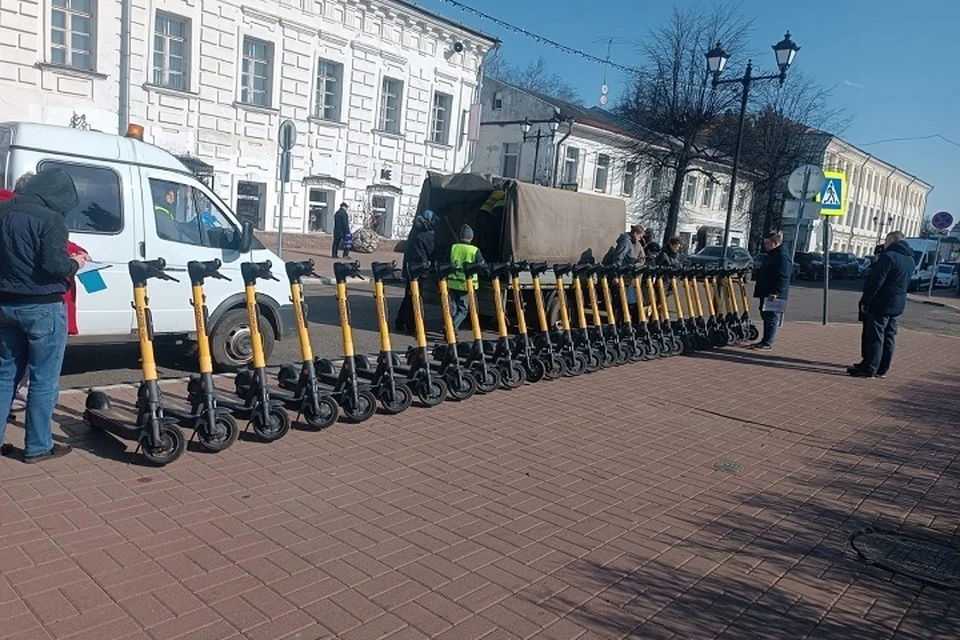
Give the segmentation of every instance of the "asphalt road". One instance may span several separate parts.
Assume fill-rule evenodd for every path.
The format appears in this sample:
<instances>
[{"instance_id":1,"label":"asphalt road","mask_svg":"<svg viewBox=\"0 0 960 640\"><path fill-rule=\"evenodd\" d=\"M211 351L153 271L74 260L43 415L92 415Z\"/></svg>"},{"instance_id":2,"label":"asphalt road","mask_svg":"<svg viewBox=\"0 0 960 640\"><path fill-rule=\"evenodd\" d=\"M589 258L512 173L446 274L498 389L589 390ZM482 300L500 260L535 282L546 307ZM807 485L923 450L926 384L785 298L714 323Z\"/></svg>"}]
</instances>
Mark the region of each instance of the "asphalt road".
<instances>
[{"instance_id":1,"label":"asphalt road","mask_svg":"<svg viewBox=\"0 0 960 640\"><path fill-rule=\"evenodd\" d=\"M63 368L62 388L84 388L134 382L140 379L138 345L133 343L113 346L75 346L68 348ZM341 334L337 314L333 286L311 283L305 291L310 310L311 340L316 354L334 358L342 353ZM380 346L371 284L359 283L351 286L351 312L355 346L358 353L376 354ZM960 336L960 311L911 302L902 319L902 327L935 333ZM787 315L787 321L820 322L822 317L822 283L799 281L792 287ZM862 284L861 280L833 282L829 297L830 322L857 323L856 306ZM196 370L195 356L190 344L158 349L157 358L161 377L183 377ZM299 350L295 336L290 336L276 344L270 364L277 365L298 360ZM397 309L403 294L402 288L387 285L388 305L393 312ZM393 334L393 348L399 352L414 343L412 336ZM435 307L427 307L427 327L436 328L441 327L439 310ZM430 334L431 343L440 340L439 332ZM461 339L468 339L468 332L464 326Z\"/></svg>"}]
</instances>

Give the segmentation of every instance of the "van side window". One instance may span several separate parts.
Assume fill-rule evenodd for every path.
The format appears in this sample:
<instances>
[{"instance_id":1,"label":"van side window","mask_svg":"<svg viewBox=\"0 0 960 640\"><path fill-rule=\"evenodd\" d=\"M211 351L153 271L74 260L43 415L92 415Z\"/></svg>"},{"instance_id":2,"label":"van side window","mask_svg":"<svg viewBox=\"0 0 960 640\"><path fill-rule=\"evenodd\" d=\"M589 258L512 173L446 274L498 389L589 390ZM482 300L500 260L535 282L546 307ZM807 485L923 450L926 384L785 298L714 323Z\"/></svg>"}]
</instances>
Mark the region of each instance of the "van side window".
<instances>
[{"instance_id":1,"label":"van side window","mask_svg":"<svg viewBox=\"0 0 960 640\"><path fill-rule=\"evenodd\" d=\"M203 192L192 186L163 179L150 179L151 193L158 236L163 239L184 244L226 249L235 248L239 239L239 233L229 220L224 217L218 209Z\"/></svg>"},{"instance_id":2,"label":"van side window","mask_svg":"<svg viewBox=\"0 0 960 640\"><path fill-rule=\"evenodd\" d=\"M69 230L85 233L118 234L123 228L120 179L117 173L107 168L48 161L42 161L37 170L52 168L61 169L70 175L74 182L79 199L78 204L65 214L65 221Z\"/></svg>"}]
</instances>

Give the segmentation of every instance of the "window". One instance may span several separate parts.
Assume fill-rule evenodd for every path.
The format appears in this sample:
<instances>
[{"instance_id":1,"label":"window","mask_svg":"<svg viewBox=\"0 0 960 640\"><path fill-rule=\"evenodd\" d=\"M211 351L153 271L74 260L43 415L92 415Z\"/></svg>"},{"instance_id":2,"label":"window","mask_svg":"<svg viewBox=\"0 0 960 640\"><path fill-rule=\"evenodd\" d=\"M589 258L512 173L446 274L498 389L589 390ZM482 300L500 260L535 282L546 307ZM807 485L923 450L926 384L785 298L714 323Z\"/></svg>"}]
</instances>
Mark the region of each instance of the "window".
<instances>
[{"instance_id":1,"label":"window","mask_svg":"<svg viewBox=\"0 0 960 640\"><path fill-rule=\"evenodd\" d=\"M105 168L46 161L38 165L38 170L53 168L60 169L68 173L73 180L78 194L78 203L71 209L65 213L65 221L69 230L84 233L116 234L123 230L121 188L119 176L111 170Z\"/></svg>"},{"instance_id":2,"label":"window","mask_svg":"<svg viewBox=\"0 0 960 640\"><path fill-rule=\"evenodd\" d=\"M52 0L51 17L51 63L86 70L94 71L94 24L95 0Z\"/></svg>"},{"instance_id":3,"label":"window","mask_svg":"<svg viewBox=\"0 0 960 640\"><path fill-rule=\"evenodd\" d=\"M566 184L574 184L578 183L579 173L579 159L580 151L577 147L566 146L563 171L563 178L562 182Z\"/></svg>"},{"instance_id":4,"label":"window","mask_svg":"<svg viewBox=\"0 0 960 640\"><path fill-rule=\"evenodd\" d=\"M705 181L701 204L705 208L711 208L713 204L715 186L716 182L708 177Z\"/></svg>"},{"instance_id":5,"label":"window","mask_svg":"<svg viewBox=\"0 0 960 640\"><path fill-rule=\"evenodd\" d=\"M739 211L743 211L746 205L747 193L746 189L740 189L738 191L736 203L736 209Z\"/></svg>"},{"instance_id":6,"label":"window","mask_svg":"<svg viewBox=\"0 0 960 640\"><path fill-rule=\"evenodd\" d=\"M320 58L318 65L316 92L315 117L335 122L340 121L341 113L343 68L342 64Z\"/></svg>"},{"instance_id":7,"label":"window","mask_svg":"<svg viewBox=\"0 0 960 640\"><path fill-rule=\"evenodd\" d=\"M520 148L519 143L504 143L503 147L502 176L515 179L519 177L519 152Z\"/></svg>"},{"instance_id":8,"label":"window","mask_svg":"<svg viewBox=\"0 0 960 640\"><path fill-rule=\"evenodd\" d=\"M694 204L696 197L698 180L697 176L688 174L685 178L684 183L684 199L685 203Z\"/></svg>"},{"instance_id":9,"label":"window","mask_svg":"<svg viewBox=\"0 0 960 640\"><path fill-rule=\"evenodd\" d=\"M663 173L662 168L658 167L651 172L649 187L650 185L649 197L654 198L659 197L662 190Z\"/></svg>"},{"instance_id":10,"label":"window","mask_svg":"<svg viewBox=\"0 0 960 640\"><path fill-rule=\"evenodd\" d=\"M403 86L403 82L394 78L384 77L382 83L380 116L379 121L379 130L390 133L400 133L400 115Z\"/></svg>"},{"instance_id":11,"label":"window","mask_svg":"<svg viewBox=\"0 0 960 640\"><path fill-rule=\"evenodd\" d=\"M243 51L241 81L241 103L249 105L263 107L269 107L271 103L273 44L253 38L245 37L243 41Z\"/></svg>"},{"instance_id":12,"label":"window","mask_svg":"<svg viewBox=\"0 0 960 640\"><path fill-rule=\"evenodd\" d=\"M623 180L622 194L626 196L632 196L633 194L635 184L637 169L637 163L633 162L629 162L625 164Z\"/></svg>"},{"instance_id":13,"label":"window","mask_svg":"<svg viewBox=\"0 0 960 640\"><path fill-rule=\"evenodd\" d=\"M725 210L729 204L730 194L730 184L723 184L721 188L720 207L721 210Z\"/></svg>"},{"instance_id":14,"label":"window","mask_svg":"<svg viewBox=\"0 0 960 640\"><path fill-rule=\"evenodd\" d=\"M438 144L447 145L449 141L450 117L451 119L453 97L451 95L435 91L433 101L433 120L431 132L431 141Z\"/></svg>"},{"instance_id":15,"label":"window","mask_svg":"<svg viewBox=\"0 0 960 640\"><path fill-rule=\"evenodd\" d=\"M330 213L330 206L335 199L335 192L319 188L310 188L308 195L309 230L313 232L332 232L332 217Z\"/></svg>"},{"instance_id":16,"label":"window","mask_svg":"<svg viewBox=\"0 0 960 640\"><path fill-rule=\"evenodd\" d=\"M597 159L597 164L595 174L595 181L594 190L606 193L608 179L610 160L609 156L602 154L598 154Z\"/></svg>"},{"instance_id":17,"label":"window","mask_svg":"<svg viewBox=\"0 0 960 640\"><path fill-rule=\"evenodd\" d=\"M503 93L498 91L494 93L492 104L492 110L502 110L503 106Z\"/></svg>"},{"instance_id":18,"label":"window","mask_svg":"<svg viewBox=\"0 0 960 640\"><path fill-rule=\"evenodd\" d=\"M188 90L189 48L189 41L190 23L188 19L158 11L156 15L156 25L154 37L153 66L153 84L180 90Z\"/></svg>"},{"instance_id":19,"label":"window","mask_svg":"<svg viewBox=\"0 0 960 640\"><path fill-rule=\"evenodd\" d=\"M381 237L391 238L393 217L394 198L389 196L372 196L371 201L371 220L370 227Z\"/></svg>"},{"instance_id":20,"label":"window","mask_svg":"<svg viewBox=\"0 0 960 640\"><path fill-rule=\"evenodd\" d=\"M166 180L150 179L150 184L154 207L154 215L158 236L162 239L189 245L219 248L234 248L239 237L236 229L222 214L206 195L193 186Z\"/></svg>"},{"instance_id":21,"label":"window","mask_svg":"<svg viewBox=\"0 0 960 640\"><path fill-rule=\"evenodd\" d=\"M265 225L265 201L266 183L240 181L237 185L237 199L235 213L240 220L250 220L258 230L263 230Z\"/></svg>"}]
</instances>

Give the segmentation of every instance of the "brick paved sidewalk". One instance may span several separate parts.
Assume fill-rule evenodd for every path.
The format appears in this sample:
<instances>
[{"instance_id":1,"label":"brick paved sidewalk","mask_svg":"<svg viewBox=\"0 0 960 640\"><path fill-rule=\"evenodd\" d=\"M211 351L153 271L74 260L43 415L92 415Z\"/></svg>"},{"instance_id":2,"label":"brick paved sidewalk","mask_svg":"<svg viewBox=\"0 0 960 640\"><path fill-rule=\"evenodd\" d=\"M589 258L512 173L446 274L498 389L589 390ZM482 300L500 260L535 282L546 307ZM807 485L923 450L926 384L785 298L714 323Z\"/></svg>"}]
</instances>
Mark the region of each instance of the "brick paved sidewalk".
<instances>
[{"instance_id":1,"label":"brick paved sidewalk","mask_svg":"<svg viewBox=\"0 0 960 640\"><path fill-rule=\"evenodd\" d=\"M505 638L956 638L960 629L959 600L951 593L863 564L849 548L850 535L869 529L901 531L956 545L960 442L956 436L960 380L957 340L903 331L894 368L886 380L854 380L843 374L859 343L858 326L788 324L773 353L736 349L634 365L427 409L413 408L398 417L378 416L362 426L339 424L322 433L296 430L272 445L243 440L219 456L192 452L164 470L139 466L122 445L77 427L83 395L64 396L59 421L81 451L35 467L0 458L0 638L218 639ZM118 402L133 402L131 391L114 390Z\"/></svg>"}]
</instances>

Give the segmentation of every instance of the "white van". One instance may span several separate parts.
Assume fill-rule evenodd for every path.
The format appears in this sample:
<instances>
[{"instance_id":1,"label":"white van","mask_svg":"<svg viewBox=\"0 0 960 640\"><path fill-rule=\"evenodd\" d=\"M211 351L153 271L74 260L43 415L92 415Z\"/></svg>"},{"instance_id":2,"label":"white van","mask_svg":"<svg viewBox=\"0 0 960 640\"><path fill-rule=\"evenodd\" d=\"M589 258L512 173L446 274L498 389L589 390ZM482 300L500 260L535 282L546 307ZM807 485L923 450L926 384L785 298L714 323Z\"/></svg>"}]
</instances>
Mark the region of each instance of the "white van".
<instances>
[{"instance_id":1,"label":"white van","mask_svg":"<svg viewBox=\"0 0 960 640\"><path fill-rule=\"evenodd\" d=\"M112 265L100 272L108 288L91 294L78 285L77 316L79 335L71 337L70 344L118 342L136 339L135 317L131 307L132 287L127 266L129 260L164 258L170 268L184 271L180 274L172 273L180 282L150 281L149 297L156 333L162 336L188 336L195 333L194 315L190 303L190 283L185 271L188 261L220 259L224 264L223 273L232 280L208 280L205 284L211 331L211 345L215 363L222 369L238 368L250 359L251 352L240 265L244 261L272 261L278 281L258 281L264 344L268 357L274 343L295 325L282 260L255 239L251 222L241 223L233 212L171 154L136 138L137 126L130 127L134 135L127 137L34 123L0 123L0 188L12 189L19 175L52 167L62 169L73 177L80 203L65 215L71 240L88 251L92 260Z\"/></svg>"},{"instance_id":2,"label":"white van","mask_svg":"<svg viewBox=\"0 0 960 640\"><path fill-rule=\"evenodd\" d=\"M937 266L937 251L938 243L936 239L916 238L906 238L905 240L911 248L915 265L909 288L913 290L919 290L927 286L934 276Z\"/></svg>"}]
</instances>

